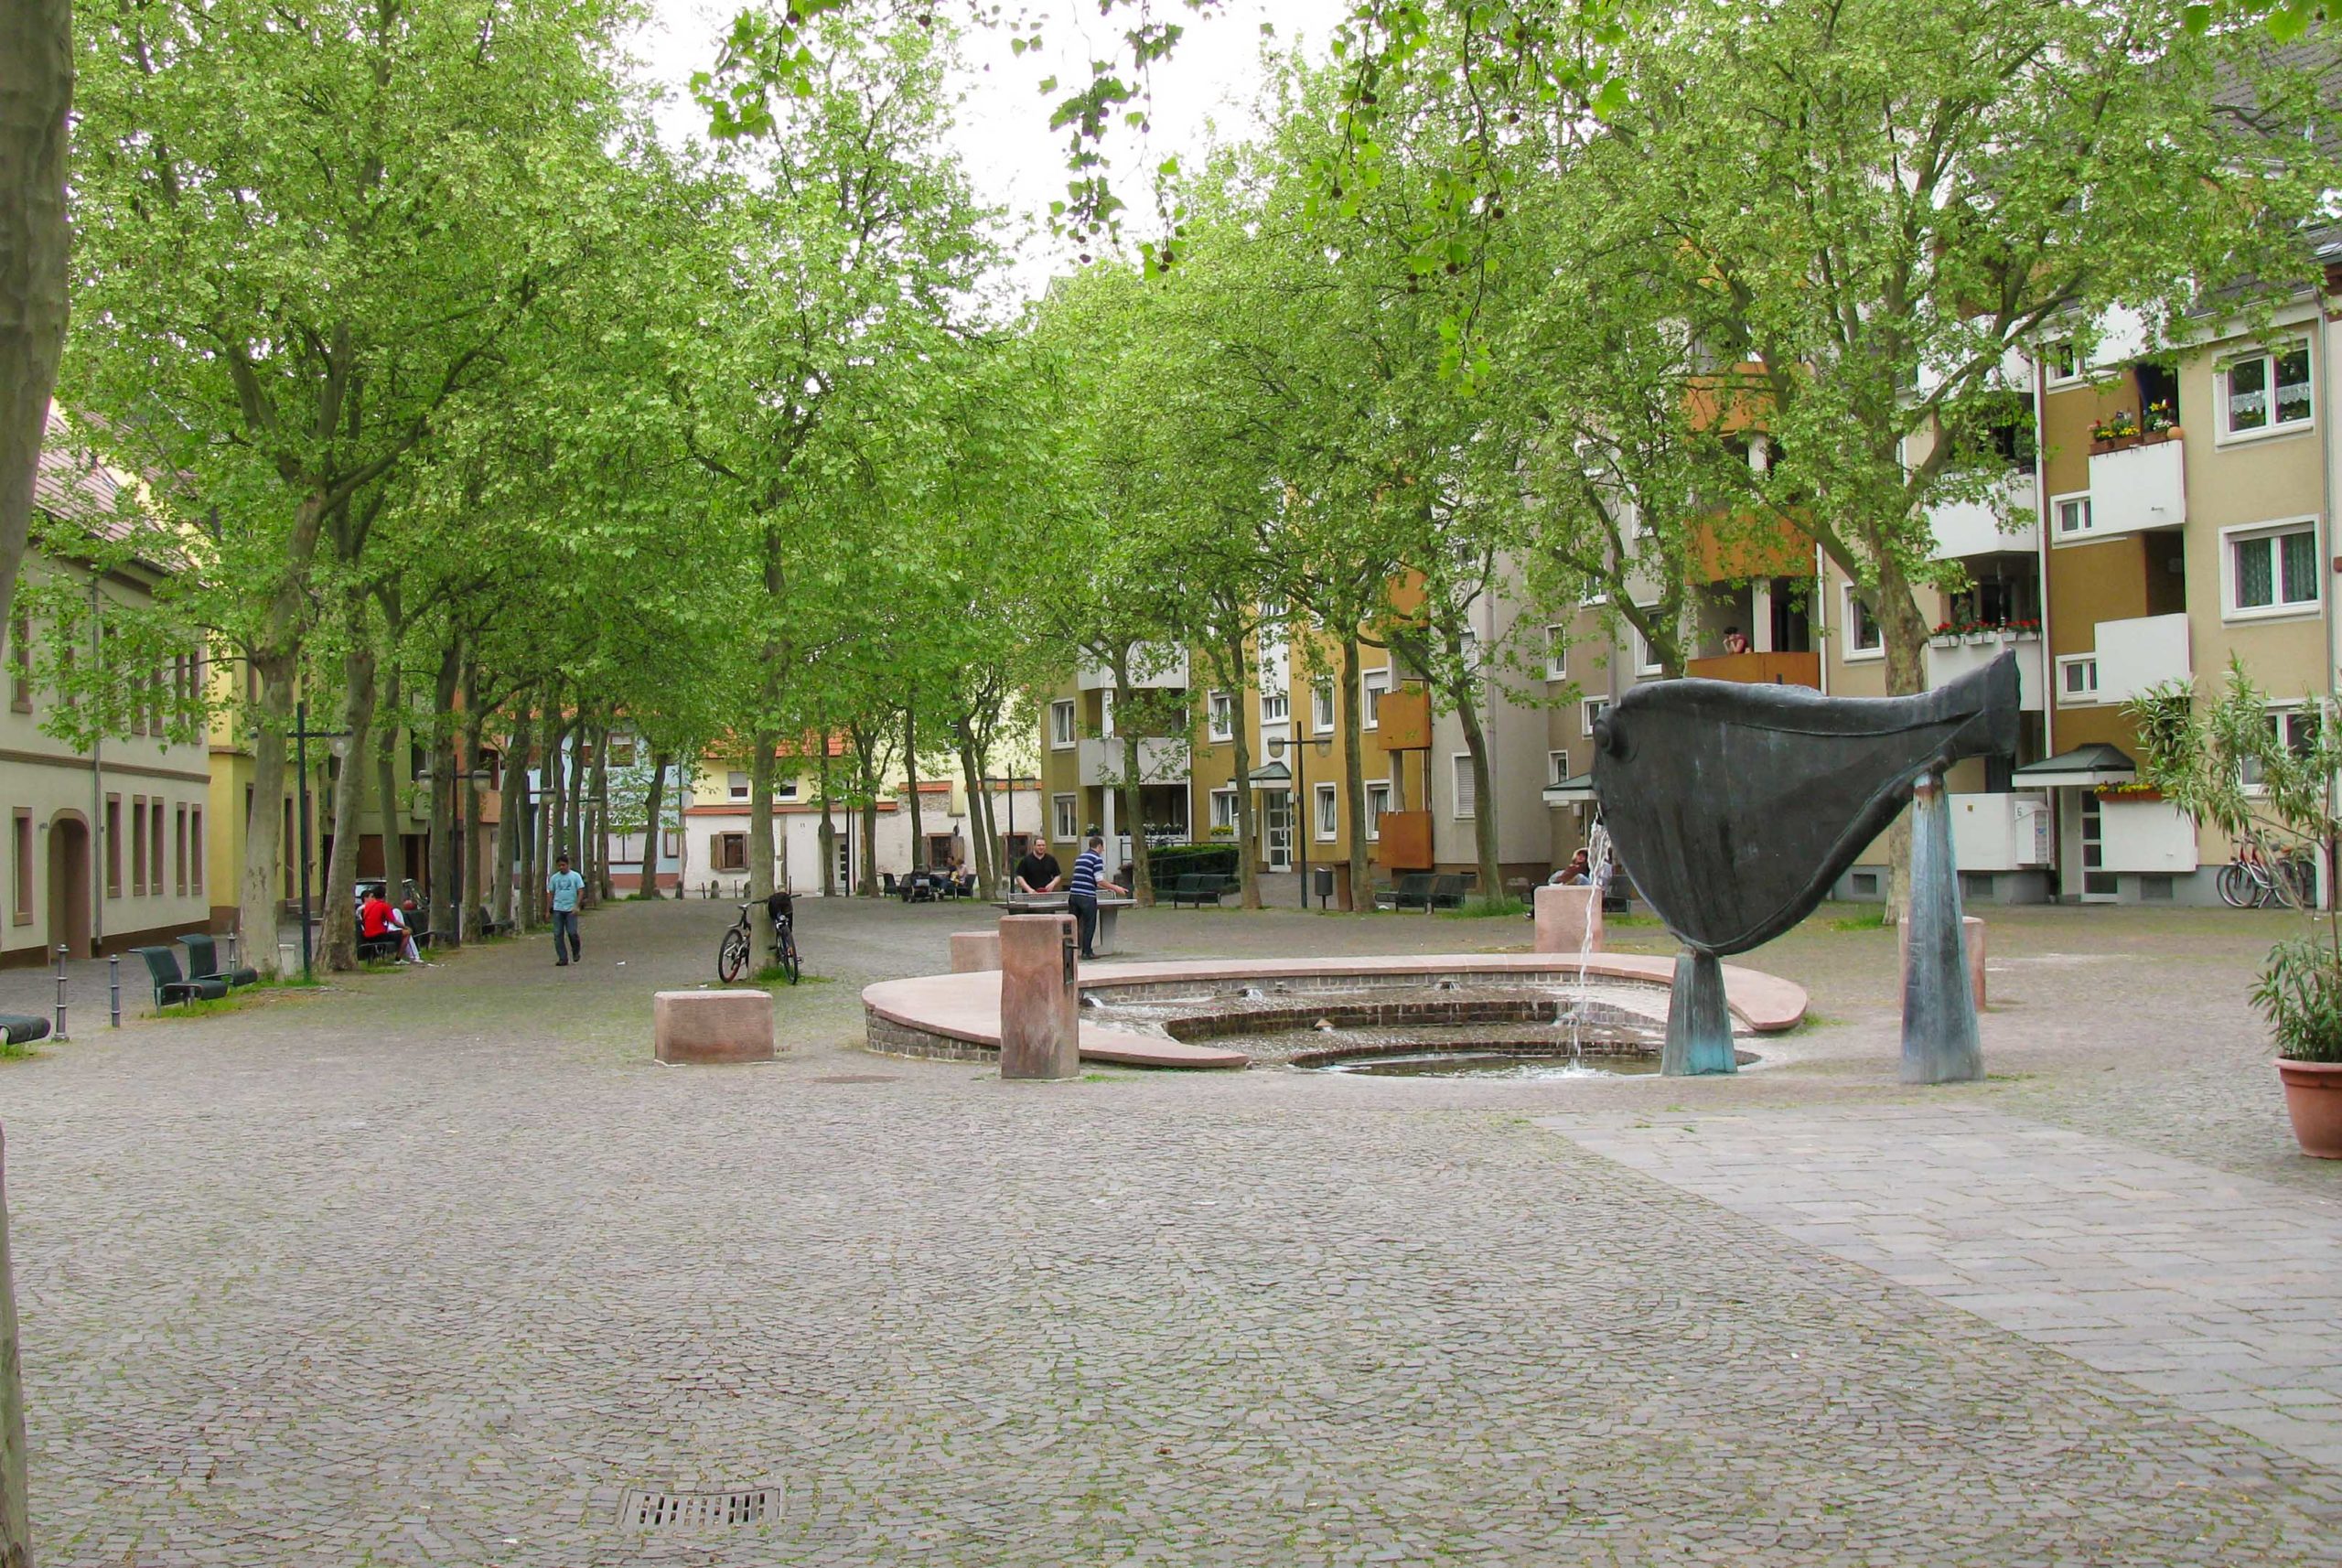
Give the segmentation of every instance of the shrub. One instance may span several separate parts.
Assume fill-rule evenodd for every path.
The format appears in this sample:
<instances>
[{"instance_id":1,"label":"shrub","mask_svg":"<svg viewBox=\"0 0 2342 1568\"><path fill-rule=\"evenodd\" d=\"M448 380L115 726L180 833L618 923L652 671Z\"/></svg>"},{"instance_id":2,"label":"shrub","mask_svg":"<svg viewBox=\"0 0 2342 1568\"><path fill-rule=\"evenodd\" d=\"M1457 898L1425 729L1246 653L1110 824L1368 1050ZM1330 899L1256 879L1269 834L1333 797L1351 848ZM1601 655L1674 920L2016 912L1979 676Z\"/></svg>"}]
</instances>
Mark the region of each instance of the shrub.
<instances>
[{"instance_id":1,"label":"shrub","mask_svg":"<svg viewBox=\"0 0 2342 1568\"><path fill-rule=\"evenodd\" d=\"M1149 866L1151 885L1159 892L1172 888L1182 875L1218 874L1234 877L1238 872L1241 849L1232 843L1166 845L1150 851Z\"/></svg>"}]
</instances>

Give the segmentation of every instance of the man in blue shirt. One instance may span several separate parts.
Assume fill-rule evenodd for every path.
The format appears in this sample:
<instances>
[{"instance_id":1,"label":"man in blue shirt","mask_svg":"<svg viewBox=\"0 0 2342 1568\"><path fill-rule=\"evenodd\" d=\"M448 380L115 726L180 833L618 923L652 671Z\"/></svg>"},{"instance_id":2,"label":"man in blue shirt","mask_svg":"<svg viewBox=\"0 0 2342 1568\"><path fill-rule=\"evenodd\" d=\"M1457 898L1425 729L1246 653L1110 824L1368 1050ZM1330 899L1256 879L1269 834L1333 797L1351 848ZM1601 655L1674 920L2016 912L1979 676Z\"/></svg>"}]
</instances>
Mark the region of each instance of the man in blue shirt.
<instances>
[{"instance_id":1,"label":"man in blue shirt","mask_svg":"<svg viewBox=\"0 0 2342 1568\"><path fill-rule=\"evenodd\" d=\"M569 856L563 854L556 858L556 868L547 880L547 889L550 898L557 966L567 966L580 952L577 920L578 901L584 886L584 878L572 869Z\"/></svg>"},{"instance_id":2,"label":"man in blue shirt","mask_svg":"<svg viewBox=\"0 0 2342 1568\"><path fill-rule=\"evenodd\" d=\"M1069 884L1069 908L1076 918L1080 959L1094 960L1093 942L1098 922L1097 896L1101 889L1120 896L1124 889L1104 877L1103 836L1093 832L1088 840L1088 847L1075 861Z\"/></svg>"}]
</instances>

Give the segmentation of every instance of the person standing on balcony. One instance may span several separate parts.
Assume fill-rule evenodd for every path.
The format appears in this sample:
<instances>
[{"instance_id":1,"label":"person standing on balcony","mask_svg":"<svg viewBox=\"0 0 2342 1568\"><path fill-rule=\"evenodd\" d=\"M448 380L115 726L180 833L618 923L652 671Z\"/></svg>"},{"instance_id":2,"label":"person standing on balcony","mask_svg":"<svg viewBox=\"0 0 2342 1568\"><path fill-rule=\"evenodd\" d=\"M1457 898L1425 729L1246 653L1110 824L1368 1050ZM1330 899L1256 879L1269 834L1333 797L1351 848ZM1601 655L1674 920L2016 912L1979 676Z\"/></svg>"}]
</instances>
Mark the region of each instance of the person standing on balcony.
<instances>
[{"instance_id":1,"label":"person standing on balcony","mask_svg":"<svg viewBox=\"0 0 2342 1568\"><path fill-rule=\"evenodd\" d=\"M1120 896L1124 889L1104 877L1103 835L1092 832L1088 841L1088 846L1075 861L1069 884L1069 908L1076 918L1080 959L1087 961L1094 960L1093 942L1098 922L1098 895L1101 889Z\"/></svg>"},{"instance_id":2,"label":"person standing on balcony","mask_svg":"<svg viewBox=\"0 0 2342 1568\"><path fill-rule=\"evenodd\" d=\"M1752 651L1752 645L1748 637L1742 632L1739 627L1733 625L1725 628L1724 639L1724 652L1728 655L1745 654Z\"/></svg>"}]
</instances>

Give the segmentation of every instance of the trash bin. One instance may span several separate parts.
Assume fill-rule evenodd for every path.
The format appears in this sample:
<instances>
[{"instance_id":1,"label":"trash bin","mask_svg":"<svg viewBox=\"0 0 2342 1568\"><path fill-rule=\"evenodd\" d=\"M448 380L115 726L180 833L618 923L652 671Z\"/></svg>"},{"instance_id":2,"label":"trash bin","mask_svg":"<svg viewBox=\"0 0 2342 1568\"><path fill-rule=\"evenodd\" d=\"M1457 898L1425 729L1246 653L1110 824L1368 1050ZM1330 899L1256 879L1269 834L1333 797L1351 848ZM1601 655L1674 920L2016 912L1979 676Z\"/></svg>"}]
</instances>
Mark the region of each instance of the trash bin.
<instances>
[{"instance_id":1,"label":"trash bin","mask_svg":"<svg viewBox=\"0 0 2342 1568\"><path fill-rule=\"evenodd\" d=\"M1333 908L1346 912L1352 910L1350 868L1347 861L1312 866L1314 891L1321 908Z\"/></svg>"}]
</instances>

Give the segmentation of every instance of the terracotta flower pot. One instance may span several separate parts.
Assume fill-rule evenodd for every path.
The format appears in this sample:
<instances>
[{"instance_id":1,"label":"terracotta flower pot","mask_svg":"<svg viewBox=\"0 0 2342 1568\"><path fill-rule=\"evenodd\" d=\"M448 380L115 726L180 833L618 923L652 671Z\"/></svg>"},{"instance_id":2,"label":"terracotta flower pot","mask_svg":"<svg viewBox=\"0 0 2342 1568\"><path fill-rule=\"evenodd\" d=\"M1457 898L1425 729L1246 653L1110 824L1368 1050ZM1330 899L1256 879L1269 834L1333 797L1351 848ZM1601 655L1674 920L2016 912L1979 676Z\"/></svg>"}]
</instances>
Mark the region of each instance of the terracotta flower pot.
<instances>
[{"instance_id":1,"label":"terracotta flower pot","mask_svg":"<svg viewBox=\"0 0 2342 1568\"><path fill-rule=\"evenodd\" d=\"M2294 1131L2304 1155L2316 1158L2342 1159L2342 1063L2325 1063L2278 1059L2277 1064Z\"/></svg>"}]
</instances>

